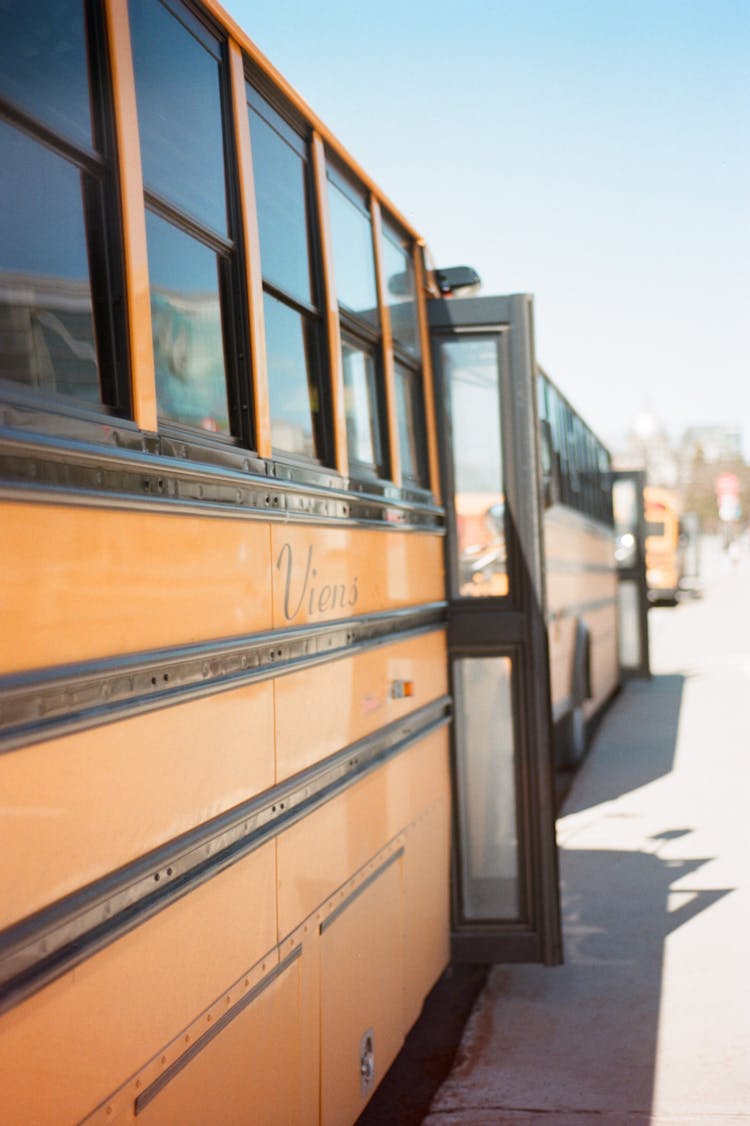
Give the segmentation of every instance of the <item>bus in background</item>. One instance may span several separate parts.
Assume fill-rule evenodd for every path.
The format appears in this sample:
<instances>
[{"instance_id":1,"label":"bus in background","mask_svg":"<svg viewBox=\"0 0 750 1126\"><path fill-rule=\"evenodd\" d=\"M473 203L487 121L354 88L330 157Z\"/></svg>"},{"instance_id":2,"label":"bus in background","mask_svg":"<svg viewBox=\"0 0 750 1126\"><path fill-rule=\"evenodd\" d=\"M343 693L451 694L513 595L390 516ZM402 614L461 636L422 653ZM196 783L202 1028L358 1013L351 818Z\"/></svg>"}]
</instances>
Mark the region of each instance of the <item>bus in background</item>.
<instances>
[{"instance_id":1,"label":"bus in background","mask_svg":"<svg viewBox=\"0 0 750 1126\"><path fill-rule=\"evenodd\" d=\"M676 606L683 577L684 565L684 541L681 522L681 503L675 491L653 486L644 487L646 576L649 602L653 605Z\"/></svg>"},{"instance_id":2,"label":"bus in background","mask_svg":"<svg viewBox=\"0 0 750 1126\"><path fill-rule=\"evenodd\" d=\"M544 475L544 543L551 694L557 764L563 768L574 766L584 753L591 724L619 686L618 627L618 585L613 526L611 461L609 452L543 370L539 369L537 386Z\"/></svg>"}]
</instances>

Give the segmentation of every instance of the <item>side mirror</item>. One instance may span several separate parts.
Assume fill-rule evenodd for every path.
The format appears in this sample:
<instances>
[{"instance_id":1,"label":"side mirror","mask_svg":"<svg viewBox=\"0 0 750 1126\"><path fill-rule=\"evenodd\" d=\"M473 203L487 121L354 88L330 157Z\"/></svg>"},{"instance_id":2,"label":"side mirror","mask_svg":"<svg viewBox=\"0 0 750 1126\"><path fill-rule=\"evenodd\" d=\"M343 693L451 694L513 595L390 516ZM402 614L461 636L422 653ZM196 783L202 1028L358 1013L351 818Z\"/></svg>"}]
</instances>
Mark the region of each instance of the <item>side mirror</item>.
<instances>
[{"instance_id":1,"label":"side mirror","mask_svg":"<svg viewBox=\"0 0 750 1126\"><path fill-rule=\"evenodd\" d=\"M472 289L476 290L481 286L481 280L476 270L468 266L458 266L449 268L435 270L435 280L441 294L446 296L454 294L457 290Z\"/></svg>"}]
</instances>

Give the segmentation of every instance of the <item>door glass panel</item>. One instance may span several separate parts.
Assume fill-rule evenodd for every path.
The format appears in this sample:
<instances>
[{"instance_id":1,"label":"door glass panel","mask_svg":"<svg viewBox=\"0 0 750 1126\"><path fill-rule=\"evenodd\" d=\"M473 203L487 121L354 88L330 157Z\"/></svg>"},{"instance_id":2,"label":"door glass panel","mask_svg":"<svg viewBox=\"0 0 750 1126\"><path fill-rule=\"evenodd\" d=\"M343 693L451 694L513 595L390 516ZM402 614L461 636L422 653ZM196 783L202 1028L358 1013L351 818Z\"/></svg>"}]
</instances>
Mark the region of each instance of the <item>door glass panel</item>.
<instances>
[{"instance_id":1,"label":"door glass panel","mask_svg":"<svg viewBox=\"0 0 750 1126\"><path fill-rule=\"evenodd\" d=\"M451 453L453 465L454 505L456 526L455 547L455 572L459 595L465 597L504 596L508 594L504 490L502 460L499 356L496 338L468 336L441 342L442 367L448 392L452 433Z\"/></svg>"},{"instance_id":2,"label":"door glass panel","mask_svg":"<svg viewBox=\"0 0 750 1126\"><path fill-rule=\"evenodd\" d=\"M461 912L464 920L512 919L519 917L519 893L515 777L515 738L512 689L512 660L507 656L494 656L486 658L458 658L454 663L457 746L457 783Z\"/></svg>"},{"instance_id":3,"label":"door glass panel","mask_svg":"<svg viewBox=\"0 0 750 1126\"><path fill-rule=\"evenodd\" d=\"M633 567L637 560L638 498L635 480L622 479L614 483L613 492L613 502L616 543L615 559L620 569Z\"/></svg>"},{"instance_id":4,"label":"door glass panel","mask_svg":"<svg viewBox=\"0 0 750 1126\"><path fill-rule=\"evenodd\" d=\"M640 642L641 632L640 609L638 586L634 579L621 580L618 586L618 620L619 658L621 667L630 670L637 669L641 663L641 647Z\"/></svg>"}]
</instances>

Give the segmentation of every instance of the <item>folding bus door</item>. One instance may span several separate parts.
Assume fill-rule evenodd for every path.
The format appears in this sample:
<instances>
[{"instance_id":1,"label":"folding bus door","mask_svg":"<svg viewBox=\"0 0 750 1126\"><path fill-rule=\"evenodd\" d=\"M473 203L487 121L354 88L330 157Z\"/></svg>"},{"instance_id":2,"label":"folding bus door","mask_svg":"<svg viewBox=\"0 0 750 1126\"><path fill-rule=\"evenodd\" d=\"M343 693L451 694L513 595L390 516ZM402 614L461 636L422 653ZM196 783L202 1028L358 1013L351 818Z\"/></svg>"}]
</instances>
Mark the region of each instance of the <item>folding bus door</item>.
<instances>
[{"instance_id":1,"label":"folding bus door","mask_svg":"<svg viewBox=\"0 0 750 1126\"><path fill-rule=\"evenodd\" d=\"M561 960L561 948L547 646L545 623L539 453L531 299L522 297L447 299L430 301L430 325L440 419L441 458L448 523L447 562L449 589L448 645L455 710L453 737L454 803L453 886L453 954L456 961L485 962L538 961L553 964Z\"/></svg>"},{"instance_id":2,"label":"folding bus door","mask_svg":"<svg viewBox=\"0 0 750 1126\"><path fill-rule=\"evenodd\" d=\"M613 472L613 503L616 539L615 553L618 571L618 624L620 669L624 676L647 678L650 674L648 623L648 597L646 577L644 496L645 472L640 470L619 470Z\"/></svg>"}]
</instances>

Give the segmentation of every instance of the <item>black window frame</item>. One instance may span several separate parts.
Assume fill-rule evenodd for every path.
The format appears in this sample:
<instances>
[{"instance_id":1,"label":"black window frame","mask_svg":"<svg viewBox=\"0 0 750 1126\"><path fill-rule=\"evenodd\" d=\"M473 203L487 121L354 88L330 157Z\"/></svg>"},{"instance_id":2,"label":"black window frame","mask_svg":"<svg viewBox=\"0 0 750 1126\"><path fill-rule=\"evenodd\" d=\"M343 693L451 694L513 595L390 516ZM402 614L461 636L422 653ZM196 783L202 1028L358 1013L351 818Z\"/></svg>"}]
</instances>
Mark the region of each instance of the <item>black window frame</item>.
<instances>
[{"instance_id":1,"label":"black window frame","mask_svg":"<svg viewBox=\"0 0 750 1126\"><path fill-rule=\"evenodd\" d=\"M13 425L38 430L42 417L48 420L41 429L71 431L69 423L54 423L58 415L95 424L116 418L126 425L133 420L133 405L130 375L130 352L126 318L124 254L121 218L122 197L119 179L109 47L103 7L92 0L82 0L82 10L87 59L87 76L92 128L92 147L72 140L17 102L0 95L0 118L77 170L81 185L82 218L85 232L100 394L98 403L56 391L39 394L19 382L3 378L0 371L0 398L13 407Z\"/></svg>"}]
</instances>

